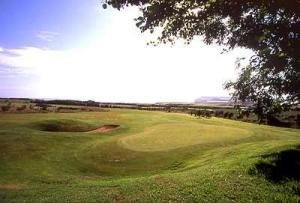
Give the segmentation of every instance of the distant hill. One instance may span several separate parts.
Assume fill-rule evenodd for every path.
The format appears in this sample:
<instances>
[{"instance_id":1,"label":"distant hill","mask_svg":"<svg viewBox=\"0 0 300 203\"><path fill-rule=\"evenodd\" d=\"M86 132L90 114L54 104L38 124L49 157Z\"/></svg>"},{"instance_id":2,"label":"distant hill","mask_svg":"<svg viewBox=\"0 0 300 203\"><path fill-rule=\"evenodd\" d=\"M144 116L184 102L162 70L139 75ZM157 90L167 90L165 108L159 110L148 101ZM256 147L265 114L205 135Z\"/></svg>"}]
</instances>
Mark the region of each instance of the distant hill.
<instances>
[{"instance_id":1,"label":"distant hill","mask_svg":"<svg viewBox=\"0 0 300 203\"><path fill-rule=\"evenodd\" d=\"M197 98L195 101L195 103L199 104L200 103L221 103L230 104L231 102L231 97L226 97L210 96L204 96Z\"/></svg>"}]
</instances>

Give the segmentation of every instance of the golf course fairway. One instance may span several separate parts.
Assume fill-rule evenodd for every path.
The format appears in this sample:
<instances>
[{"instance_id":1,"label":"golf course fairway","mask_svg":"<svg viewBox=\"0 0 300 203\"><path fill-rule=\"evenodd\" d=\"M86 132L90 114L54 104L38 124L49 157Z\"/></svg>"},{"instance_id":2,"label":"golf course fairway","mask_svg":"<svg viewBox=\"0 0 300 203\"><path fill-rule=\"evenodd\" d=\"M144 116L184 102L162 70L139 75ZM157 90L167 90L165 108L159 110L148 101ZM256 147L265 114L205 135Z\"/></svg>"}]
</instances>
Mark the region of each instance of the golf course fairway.
<instances>
[{"instance_id":1,"label":"golf course fairway","mask_svg":"<svg viewBox=\"0 0 300 203\"><path fill-rule=\"evenodd\" d=\"M300 202L300 131L296 129L274 127L218 118L196 118L186 114L115 109L105 112L51 113L26 113L21 114L7 113L0 114L0 202L186 202Z\"/></svg>"}]
</instances>

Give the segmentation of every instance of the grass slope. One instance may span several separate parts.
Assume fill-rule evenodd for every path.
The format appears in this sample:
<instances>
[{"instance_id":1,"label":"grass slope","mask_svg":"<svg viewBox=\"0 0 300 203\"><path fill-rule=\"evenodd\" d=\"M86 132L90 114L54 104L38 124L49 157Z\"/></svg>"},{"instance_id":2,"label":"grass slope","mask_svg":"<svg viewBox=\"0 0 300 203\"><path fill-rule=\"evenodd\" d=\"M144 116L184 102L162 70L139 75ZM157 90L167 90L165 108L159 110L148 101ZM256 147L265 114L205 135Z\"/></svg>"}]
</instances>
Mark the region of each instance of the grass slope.
<instances>
[{"instance_id":1,"label":"grass slope","mask_svg":"<svg viewBox=\"0 0 300 203\"><path fill-rule=\"evenodd\" d=\"M299 167L300 130L263 126L235 121L215 118L209 119L198 119L182 114L155 112L148 112L129 110L114 110L109 112L100 112L61 114L0 114L0 202L159 202L280 202L298 202L300 198ZM103 133L93 131L89 132L60 132L65 130L57 130L58 132L42 131L33 124L39 124L44 123L56 126L65 126L71 123L75 126L92 127L101 126L107 124L119 124L119 128Z\"/></svg>"}]
</instances>

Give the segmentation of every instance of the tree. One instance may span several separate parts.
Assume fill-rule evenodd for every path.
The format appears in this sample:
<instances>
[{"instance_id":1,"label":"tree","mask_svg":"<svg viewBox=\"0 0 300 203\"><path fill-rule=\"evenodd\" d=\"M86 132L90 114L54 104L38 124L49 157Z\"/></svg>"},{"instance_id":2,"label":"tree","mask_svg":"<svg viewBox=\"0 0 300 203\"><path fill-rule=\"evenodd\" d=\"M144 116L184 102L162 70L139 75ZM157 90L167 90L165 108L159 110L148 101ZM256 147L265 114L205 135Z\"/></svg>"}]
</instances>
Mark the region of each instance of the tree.
<instances>
[{"instance_id":1,"label":"tree","mask_svg":"<svg viewBox=\"0 0 300 203\"><path fill-rule=\"evenodd\" d=\"M283 111L287 110L294 103L292 99L285 94L281 94L281 93L275 90L267 83L271 81L264 75L260 73L259 70L256 72L255 68L250 65L242 68L237 80L233 82L228 82L225 86L226 89L234 89L232 95L236 103L243 102L251 101L255 104L252 107L254 112L258 117L259 123L263 123L270 118L272 118Z\"/></svg>"},{"instance_id":2,"label":"tree","mask_svg":"<svg viewBox=\"0 0 300 203\"><path fill-rule=\"evenodd\" d=\"M136 18L136 24L143 32L147 31L154 32L156 28L160 28L160 34L157 40L150 44L163 43L174 43L179 38L184 39L186 43L190 43L196 36L201 36L204 42L208 44L216 43L227 47L227 51L237 47L242 47L251 49L254 53L249 62L249 65L241 68L241 73L237 81L229 82L225 87L233 90L233 98L237 101L245 101L249 100L254 102L259 111L264 111L260 106L264 106L268 111L272 111L276 108L272 104L290 105L299 103L300 97L300 3L299 0L104 0L103 5L103 9L109 5L117 9L121 9L127 6L139 6L142 15Z\"/></svg>"}]
</instances>

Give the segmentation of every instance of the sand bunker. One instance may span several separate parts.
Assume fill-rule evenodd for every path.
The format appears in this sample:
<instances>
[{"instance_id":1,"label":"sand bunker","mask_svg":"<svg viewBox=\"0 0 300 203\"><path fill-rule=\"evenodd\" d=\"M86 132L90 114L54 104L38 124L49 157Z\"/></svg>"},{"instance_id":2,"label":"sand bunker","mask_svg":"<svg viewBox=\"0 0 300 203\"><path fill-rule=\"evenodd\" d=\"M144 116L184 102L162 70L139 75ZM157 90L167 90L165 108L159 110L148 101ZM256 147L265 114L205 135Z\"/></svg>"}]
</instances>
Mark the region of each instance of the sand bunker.
<instances>
[{"instance_id":1,"label":"sand bunker","mask_svg":"<svg viewBox=\"0 0 300 203\"><path fill-rule=\"evenodd\" d=\"M119 127L119 125L111 124L109 125L104 125L101 127L97 129L93 130L93 132L107 132Z\"/></svg>"}]
</instances>

